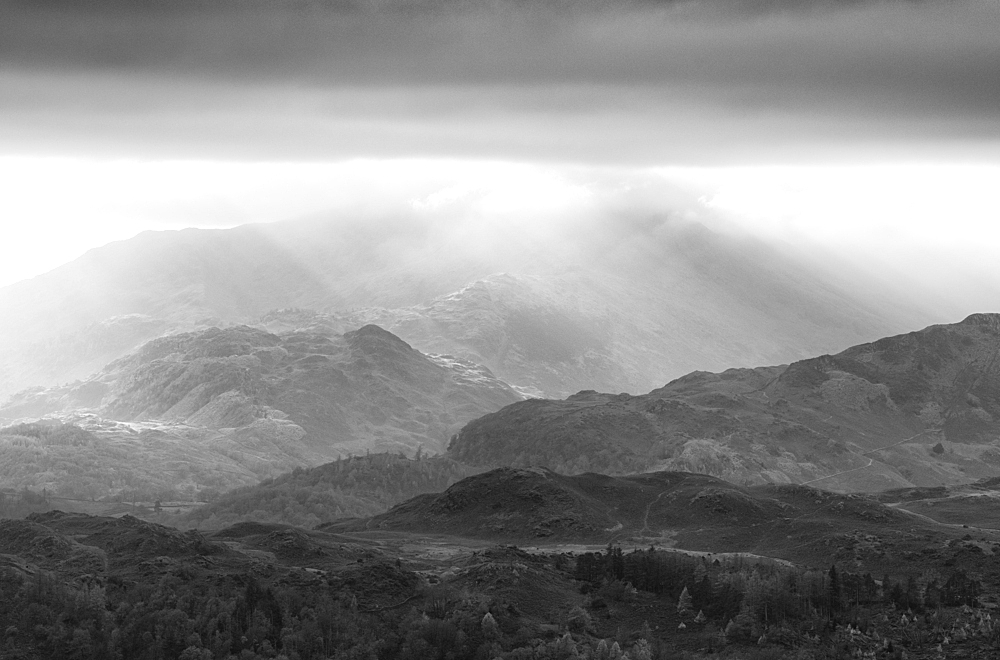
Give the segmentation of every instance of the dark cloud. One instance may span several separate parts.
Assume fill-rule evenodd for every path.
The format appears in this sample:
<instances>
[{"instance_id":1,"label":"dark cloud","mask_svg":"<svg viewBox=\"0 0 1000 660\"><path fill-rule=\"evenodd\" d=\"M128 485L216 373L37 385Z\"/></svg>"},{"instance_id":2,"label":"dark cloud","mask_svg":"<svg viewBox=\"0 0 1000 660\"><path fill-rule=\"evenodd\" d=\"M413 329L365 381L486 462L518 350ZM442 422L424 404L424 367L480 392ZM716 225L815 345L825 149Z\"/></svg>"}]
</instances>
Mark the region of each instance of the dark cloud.
<instances>
[{"instance_id":1,"label":"dark cloud","mask_svg":"<svg viewBox=\"0 0 1000 660\"><path fill-rule=\"evenodd\" d=\"M202 149L277 155L399 155L433 153L655 161L670 155L792 149L818 142L830 146L965 143L984 145L1000 137L1000 8L988 0L948 2L852 2L779 0L603 3L339 2L133 2L106 0L89 3L5 3L0 22L0 54L5 78L0 97L1 139L8 144L135 142L149 148L180 148L184 140Z\"/></svg>"}]
</instances>

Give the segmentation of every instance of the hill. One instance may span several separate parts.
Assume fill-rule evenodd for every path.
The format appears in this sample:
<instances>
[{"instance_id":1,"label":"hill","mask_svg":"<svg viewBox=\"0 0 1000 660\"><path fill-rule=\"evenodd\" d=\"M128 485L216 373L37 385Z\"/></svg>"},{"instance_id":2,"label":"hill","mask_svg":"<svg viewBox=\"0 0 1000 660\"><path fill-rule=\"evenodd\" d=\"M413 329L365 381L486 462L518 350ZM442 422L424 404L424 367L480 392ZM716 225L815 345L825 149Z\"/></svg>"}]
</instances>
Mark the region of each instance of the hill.
<instances>
[{"instance_id":1,"label":"hill","mask_svg":"<svg viewBox=\"0 0 1000 660\"><path fill-rule=\"evenodd\" d=\"M728 370L721 373L694 372L641 396L581 392L564 400L531 400L517 403L468 424L449 446L454 459L481 467L542 465L568 473L598 471L615 474L666 469L679 469L715 475L737 483L810 483L838 491L876 491L894 487L954 484L1000 474L1000 448L994 442L1000 434L1000 365L1000 314L975 314L956 324L935 326L783 366Z\"/></svg>"},{"instance_id":2,"label":"hill","mask_svg":"<svg viewBox=\"0 0 1000 660\"><path fill-rule=\"evenodd\" d=\"M689 371L789 361L834 350L937 318L917 302L906 302L871 281L863 288L753 240L710 231L703 226L665 218L603 218L552 229L553 236L534 236L493 226L475 228L479 241L423 218L408 216L394 219L313 219L217 230L150 232L92 250L77 260L41 276L0 289L0 398L32 386L52 386L85 377L158 335L253 323L274 330L304 329L314 322L271 311L293 308L319 314L338 334L368 323L380 324L424 352L453 355L485 365L510 384L558 397L582 389L641 392Z\"/></svg>"},{"instance_id":3,"label":"hill","mask_svg":"<svg viewBox=\"0 0 1000 660\"><path fill-rule=\"evenodd\" d=\"M54 433L42 426L13 426L0 431L0 451L4 460L4 487L46 489L51 495L86 498L193 499L203 488L218 490L247 485L296 467L316 465L341 456L371 451L438 452L464 423L522 397L483 368L458 359L423 355L395 336L373 325L339 335L296 333L276 335L257 329L240 326L171 335L154 340L84 381L48 389L37 388L15 395L0 410L0 417L12 421L45 418L72 426L76 431Z\"/></svg>"},{"instance_id":4,"label":"hill","mask_svg":"<svg viewBox=\"0 0 1000 660\"><path fill-rule=\"evenodd\" d=\"M961 539L970 530L942 524L883 503L869 495L833 493L805 486L769 484L744 488L707 475L681 472L660 472L614 477L592 473L568 476L543 469L501 468L463 479L441 493L421 495L369 519L336 521L321 525L318 529L340 533L386 533L433 534L571 549L619 544L626 547L669 547L692 552L729 553L776 558L800 564L821 566L832 561L853 562L876 574L897 571L900 556L910 556L931 568L944 561L941 551L923 551L938 546L955 550L943 552L953 558L969 550ZM1000 541L1000 530L977 529L977 539L988 541L987 550Z\"/></svg>"},{"instance_id":5,"label":"hill","mask_svg":"<svg viewBox=\"0 0 1000 660\"><path fill-rule=\"evenodd\" d=\"M310 468L299 468L249 487L235 489L173 521L172 525L214 529L240 522L284 523L309 528L337 518L371 516L420 494L441 491L460 479L474 473L474 469L441 456L414 460L395 454L374 454L366 456L358 456Z\"/></svg>"},{"instance_id":6,"label":"hill","mask_svg":"<svg viewBox=\"0 0 1000 660\"><path fill-rule=\"evenodd\" d=\"M617 478L592 473L567 477L541 468L500 468L459 481L442 493L419 496L363 523L363 529L418 530L475 538L526 540L612 542L648 533L651 537L659 537L660 529L674 532L697 525L713 524L709 519L716 512L722 512L715 524L753 524L772 519L782 511L776 502L757 503L742 490L718 479L703 475L663 472ZM331 523L327 528L337 529L342 523Z\"/></svg>"}]
</instances>

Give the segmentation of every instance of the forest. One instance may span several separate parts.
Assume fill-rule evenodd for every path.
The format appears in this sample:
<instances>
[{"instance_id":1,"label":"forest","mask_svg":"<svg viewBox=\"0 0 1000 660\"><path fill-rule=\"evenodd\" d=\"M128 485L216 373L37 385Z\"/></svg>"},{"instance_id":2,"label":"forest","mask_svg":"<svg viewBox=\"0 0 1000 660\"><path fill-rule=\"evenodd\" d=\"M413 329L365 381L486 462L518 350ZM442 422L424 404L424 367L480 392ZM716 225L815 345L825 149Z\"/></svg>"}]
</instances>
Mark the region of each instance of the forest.
<instances>
[{"instance_id":1,"label":"forest","mask_svg":"<svg viewBox=\"0 0 1000 660\"><path fill-rule=\"evenodd\" d=\"M30 575L21 565L0 568L0 624L2 657L9 660L303 660L339 658L374 660L531 660L536 659L643 660L679 658L891 658L918 657L946 646L967 657L986 657L1000 640L1000 627L979 600L980 582L960 571L922 578L861 575L833 566L825 570L806 570L776 561L729 556L711 557L649 549L627 552L611 545L602 553L532 555L509 545L477 552L442 578L430 578L399 560L361 561L338 572L271 571L271 576L242 573L221 574L205 568L213 553L208 545L202 561L167 563L164 570L152 570L146 561L139 572L102 577L83 573L69 580L39 569Z\"/></svg>"}]
</instances>

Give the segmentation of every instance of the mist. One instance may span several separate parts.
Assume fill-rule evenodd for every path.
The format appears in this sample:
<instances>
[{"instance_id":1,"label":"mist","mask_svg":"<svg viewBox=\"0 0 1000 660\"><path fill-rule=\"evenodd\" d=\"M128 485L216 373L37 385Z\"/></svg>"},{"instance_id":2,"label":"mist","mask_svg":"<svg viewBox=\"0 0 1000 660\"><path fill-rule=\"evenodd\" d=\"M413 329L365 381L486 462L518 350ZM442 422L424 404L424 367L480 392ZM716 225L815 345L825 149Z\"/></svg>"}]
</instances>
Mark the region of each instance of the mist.
<instances>
[{"instance_id":1,"label":"mist","mask_svg":"<svg viewBox=\"0 0 1000 660\"><path fill-rule=\"evenodd\" d=\"M991 192L1000 162L1000 54L996 47L998 8L985 0L953 2L769 2L494 3L446 2L128 3L108 0L84 5L11 2L0 8L0 164L12 184L0 207L8 218L1 284L37 276L92 249L146 230L213 229L307 218L384 241L380 251L415 269L445 254L463 255L462 277L496 271L581 264L621 273L668 258L671 239L656 238L657 223L702 225L721 235L755 240L862 293L872 288L937 322L994 307L997 208Z\"/></svg>"}]
</instances>

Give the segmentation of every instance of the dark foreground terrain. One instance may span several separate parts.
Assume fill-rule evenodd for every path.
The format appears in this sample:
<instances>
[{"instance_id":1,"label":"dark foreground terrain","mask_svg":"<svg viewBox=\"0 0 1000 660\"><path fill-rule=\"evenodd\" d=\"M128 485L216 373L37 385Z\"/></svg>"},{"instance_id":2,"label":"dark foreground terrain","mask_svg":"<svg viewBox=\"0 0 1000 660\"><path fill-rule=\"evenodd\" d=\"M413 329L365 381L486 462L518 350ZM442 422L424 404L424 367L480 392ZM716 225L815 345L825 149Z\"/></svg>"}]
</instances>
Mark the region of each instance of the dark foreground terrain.
<instances>
[{"instance_id":1,"label":"dark foreground terrain","mask_svg":"<svg viewBox=\"0 0 1000 660\"><path fill-rule=\"evenodd\" d=\"M592 474L568 477L544 470L501 469L463 479L441 494L421 495L373 518L337 521L312 529L272 523L241 522L214 531L183 531L127 516L117 518L53 511L0 521L0 656L6 660L76 659L439 658L600 658L993 658L997 652L1000 531L939 522L901 509L899 492L883 503L873 497L834 494L806 487L763 486L743 489L702 474L658 473L617 478Z\"/></svg>"}]
</instances>

